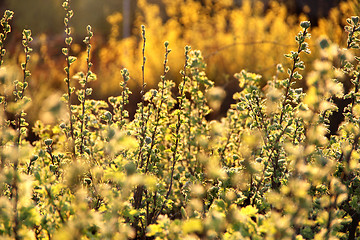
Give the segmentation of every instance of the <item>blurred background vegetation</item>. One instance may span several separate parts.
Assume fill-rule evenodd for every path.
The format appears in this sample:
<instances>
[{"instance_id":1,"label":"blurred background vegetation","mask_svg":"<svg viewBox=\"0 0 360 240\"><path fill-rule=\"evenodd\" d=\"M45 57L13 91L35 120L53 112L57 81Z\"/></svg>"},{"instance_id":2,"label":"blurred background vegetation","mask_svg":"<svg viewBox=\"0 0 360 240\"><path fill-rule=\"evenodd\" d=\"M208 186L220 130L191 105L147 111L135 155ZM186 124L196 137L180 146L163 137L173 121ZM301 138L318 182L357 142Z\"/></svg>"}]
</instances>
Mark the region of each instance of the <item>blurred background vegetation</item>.
<instances>
[{"instance_id":1,"label":"blurred background vegetation","mask_svg":"<svg viewBox=\"0 0 360 240\"><path fill-rule=\"evenodd\" d=\"M76 31L75 34L79 35L85 33L84 27L89 24L96 28L99 34L107 36L110 30L110 26L106 20L107 16L119 12L124 16L121 28L123 37L128 37L131 33L129 30L133 27L134 17L138 10L137 4L138 0L78 0L72 2L72 7L76 13L73 25ZM28 1L18 0L2 0L0 3L2 11L8 8L16 11L15 27L19 29L26 28L31 28L35 34L47 33L48 34L59 34L63 27L63 9L61 8L62 0L32 0ZM290 14L298 14L302 12L306 13L310 20L316 21L320 18L327 17L331 8L339 6L341 0L277 0L283 5L285 5ZM160 6L161 10L160 15L166 20L166 5L163 0L150 0L147 2ZM196 0L205 7L217 2L223 2L218 0ZM237 8L242 5L243 0L232 0L232 7ZM268 8L272 0L261 0L265 7ZM178 2L187 2L186 0ZM252 0L253 3L257 1Z\"/></svg>"},{"instance_id":2,"label":"blurred background vegetation","mask_svg":"<svg viewBox=\"0 0 360 240\"><path fill-rule=\"evenodd\" d=\"M261 74L264 82L276 74L276 65L282 62L285 68L289 64L282 55L296 48L294 37L299 30L299 21L312 20L310 47L313 53L303 58L307 67L306 71L311 70L311 62L318 56L317 41L324 34L332 41L344 47L347 35L343 31L346 18L360 13L359 0L320 0L316 1L306 0L277 1L267 0L260 1L232 0L79 0L71 2L74 15L71 21L75 42L72 47L72 54L79 57L71 74L85 70L86 66L83 39L88 23L92 26L95 34L92 54L93 70L98 76L98 81L93 83L95 98L104 99L112 95L119 95L120 91L119 83L121 80L120 69L124 67L129 69L131 79L129 83L134 94L130 101L134 104L138 101L141 81L141 46L140 25L145 24L147 37L146 56L146 75L147 89L155 87L163 71L164 41L169 41L172 51L169 56L170 72L167 77L176 81L180 78L179 72L183 64L184 45L191 45L193 49L200 49L208 65L207 70L208 77L228 92L224 109L231 103L232 94L238 87L237 81L233 78L233 74L244 69ZM65 59L60 50L64 45L64 33L62 0L6 0L0 2L1 10L9 9L14 11L13 30L6 44L8 50L6 71L1 71L2 77L10 79L21 75L20 64L24 57L21 45L21 32L24 28L32 30L34 39L32 45L34 49L30 65L32 74L29 93L34 101L29 120L41 118L46 124L56 120L56 114L61 114L58 98L65 90L64 73ZM48 115L49 110L54 111Z\"/></svg>"}]
</instances>

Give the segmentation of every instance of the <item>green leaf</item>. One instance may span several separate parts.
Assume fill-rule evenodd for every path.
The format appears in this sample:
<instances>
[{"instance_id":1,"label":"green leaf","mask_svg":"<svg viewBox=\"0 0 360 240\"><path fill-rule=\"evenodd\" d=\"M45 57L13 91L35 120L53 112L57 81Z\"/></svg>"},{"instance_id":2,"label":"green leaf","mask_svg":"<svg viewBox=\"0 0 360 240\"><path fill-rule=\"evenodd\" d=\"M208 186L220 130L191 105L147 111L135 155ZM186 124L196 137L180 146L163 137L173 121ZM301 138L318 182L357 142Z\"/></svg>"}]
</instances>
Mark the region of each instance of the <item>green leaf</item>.
<instances>
[{"instance_id":1,"label":"green leaf","mask_svg":"<svg viewBox=\"0 0 360 240\"><path fill-rule=\"evenodd\" d=\"M62 52L66 57L68 54L68 49L66 48L62 48Z\"/></svg>"},{"instance_id":2,"label":"green leaf","mask_svg":"<svg viewBox=\"0 0 360 240\"><path fill-rule=\"evenodd\" d=\"M73 37L68 37L65 39L65 43L68 45L71 45L73 39L71 38Z\"/></svg>"},{"instance_id":3,"label":"green leaf","mask_svg":"<svg viewBox=\"0 0 360 240\"><path fill-rule=\"evenodd\" d=\"M77 58L73 56L69 56L68 59L68 61L70 65L75 62Z\"/></svg>"},{"instance_id":4,"label":"green leaf","mask_svg":"<svg viewBox=\"0 0 360 240\"><path fill-rule=\"evenodd\" d=\"M25 39L28 39L31 35L31 30L23 30L23 35Z\"/></svg>"},{"instance_id":5,"label":"green leaf","mask_svg":"<svg viewBox=\"0 0 360 240\"><path fill-rule=\"evenodd\" d=\"M359 20L359 16L353 16L352 15L351 20L355 26L358 24Z\"/></svg>"}]
</instances>

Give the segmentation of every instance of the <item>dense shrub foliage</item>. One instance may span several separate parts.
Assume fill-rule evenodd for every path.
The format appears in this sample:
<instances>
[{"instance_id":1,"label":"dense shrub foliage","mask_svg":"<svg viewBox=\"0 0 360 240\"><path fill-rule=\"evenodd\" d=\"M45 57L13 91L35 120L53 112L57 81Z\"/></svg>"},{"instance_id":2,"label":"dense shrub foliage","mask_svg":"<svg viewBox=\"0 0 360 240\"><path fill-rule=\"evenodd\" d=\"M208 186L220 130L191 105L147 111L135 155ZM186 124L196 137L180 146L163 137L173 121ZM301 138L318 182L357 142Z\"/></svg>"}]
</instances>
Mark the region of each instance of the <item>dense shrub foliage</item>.
<instances>
[{"instance_id":1,"label":"dense shrub foliage","mask_svg":"<svg viewBox=\"0 0 360 240\"><path fill-rule=\"evenodd\" d=\"M242 70L235 75L241 90L233 96L236 101L220 121L207 121L208 113L218 110L225 95L224 89L215 86L205 73L206 65L200 51L185 45L180 74L181 83L176 84L168 78L171 42L164 42L162 72L157 89L147 89L145 73L149 67L145 50L149 47L145 26L141 27L140 79L142 83L141 98L134 119L130 120L126 109L131 93L128 86L131 76L126 67L121 70L121 93L105 101L91 99L93 89L88 84L97 79L92 70L91 53L93 32L89 25L84 42L86 71L73 74L72 68L77 60L70 52L73 42L70 24L73 14L69 0L63 2L64 12L65 46L62 50L65 66L63 74L67 90L61 98L67 109L66 118L61 118L57 125L47 125L38 120L32 128L39 140L31 143L26 138L29 128L26 113L31 100L27 91L31 75L29 67L32 51L30 47L32 41L31 30L24 30L22 43L25 55L21 64L22 78L1 81L0 176L0 234L3 239L226 239L355 239L360 237L360 163L360 101L359 97L360 83L359 57L354 55L352 49L358 48L360 28L359 17L353 16L347 19L348 40L345 48L340 48L325 37L317 40L321 50L320 56L314 63L313 70L305 76L301 74L305 67L303 56L309 54L310 22L303 21L295 38L295 49L286 55L288 68L278 64L274 77L266 81L266 87L261 86L262 76ZM344 113L344 120L335 136L328 136L329 117L337 108L333 102L334 98L348 99L349 103ZM7 10L1 20L2 31L0 35L1 66L6 55L6 39L11 30L9 23L14 13ZM344 92L342 82L350 79L353 86L349 92ZM305 81L307 91L295 87L296 82ZM281 73L288 75L281 79ZM76 97L78 104L72 102Z\"/></svg>"}]
</instances>

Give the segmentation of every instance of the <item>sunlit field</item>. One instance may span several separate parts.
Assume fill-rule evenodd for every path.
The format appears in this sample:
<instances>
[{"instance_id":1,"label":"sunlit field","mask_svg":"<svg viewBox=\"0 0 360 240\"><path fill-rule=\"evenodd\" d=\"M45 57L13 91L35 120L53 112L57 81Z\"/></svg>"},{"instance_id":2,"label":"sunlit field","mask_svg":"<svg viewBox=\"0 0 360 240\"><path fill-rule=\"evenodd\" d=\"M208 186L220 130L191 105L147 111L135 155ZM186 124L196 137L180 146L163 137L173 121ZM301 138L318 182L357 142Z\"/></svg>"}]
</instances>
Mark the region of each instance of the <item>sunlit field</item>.
<instances>
[{"instance_id":1,"label":"sunlit field","mask_svg":"<svg viewBox=\"0 0 360 240\"><path fill-rule=\"evenodd\" d=\"M73 1L69 0L35 1L9 0L2 4L0 40L0 239L275 239L360 239L360 50L360 3L356 0L343 1L332 7L324 5L322 11L312 6L271 1L201 0Z\"/></svg>"}]
</instances>

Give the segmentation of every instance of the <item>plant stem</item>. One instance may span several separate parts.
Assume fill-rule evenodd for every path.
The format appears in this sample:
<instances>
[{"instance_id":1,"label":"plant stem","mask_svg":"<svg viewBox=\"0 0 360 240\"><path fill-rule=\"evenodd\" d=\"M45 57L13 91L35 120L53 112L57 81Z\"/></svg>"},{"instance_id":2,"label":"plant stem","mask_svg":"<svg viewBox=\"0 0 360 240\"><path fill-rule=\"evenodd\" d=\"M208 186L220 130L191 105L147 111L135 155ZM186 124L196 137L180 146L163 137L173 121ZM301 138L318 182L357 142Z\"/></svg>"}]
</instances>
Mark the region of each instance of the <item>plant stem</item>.
<instances>
[{"instance_id":1,"label":"plant stem","mask_svg":"<svg viewBox=\"0 0 360 240\"><path fill-rule=\"evenodd\" d=\"M179 139L180 139L179 135L181 124L181 112L183 109L183 101L185 97L184 92L184 90L187 78L186 72L188 65L188 63L190 47L186 46L185 49L185 61L182 76L183 74L182 80L182 86L180 86L180 96L178 97L179 109L180 110L177 115L177 122L175 132L175 138L176 136L175 144L172 156L172 163L171 170L169 187L163 203L161 207L158 211L154 218L154 223L158 217L163 209L170 195L172 189L174 172L176 161L177 163L177 151L179 143Z\"/></svg>"},{"instance_id":2,"label":"plant stem","mask_svg":"<svg viewBox=\"0 0 360 240\"><path fill-rule=\"evenodd\" d=\"M157 106L155 116L155 127L152 133L151 140L151 145L146 158L146 163L145 172L146 174L148 170L148 166L152 150L155 145L155 140L157 133L158 125L159 127L160 114L162 107L163 104L165 99L164 100L165 82L165 77L167 73L167 69L168 55L170 52L167 45L165 45L165 56L164 65L163 74L161 77L162 85L160 89L161 93L159 106Z\"/></svg>"},{"instance_id":3,"label":"plant stem","mask_svg":"<svg viewBox=\"0 0 360 240\"><path fill-rule=\"evenodd\" d=\"M87 28L88 33L88 37L85 38L84 42L86 43L87 47L87 70L85 78L85 83L83 87L83 95L81 104L82 108L82 112L81 127L80 126L81 135L80 154L83 154L84 150L84 142L85 138L84 133L85 119L86 121L85 112L85 103L87 94L86 93L88 82L89 77L91 73L90 69L91 69L92 64L90 61L90 56L91 46L90 42L92 35L91 28L89 25Z\"/></svg>"},{"instance_id":4,"label":"plant stem","mask_svg":"<svg viewBox=\"0 0 360 240\"><path fill-rule=\"evenodd\" d=\"M70 68L71 64L70 59L70 48L72 41L71 34L71 30L69 24L69 22L73 14L71 9L70 8L70 0L65 0L64 4L66 4L66 6L63 5L65 10L66 10L66 15L64 23L65 25L66 40L65 38L66 48L65 46L66 52L65 56L66 62L66 69L65 67L66 76L65 81L67 85L67 91L68 97L67 102L69 114L70 134L70 135L72 139L72 144L73 146L74 140L75 142L74 136L73 117L71 99L72 91L70 81ZM76 147L72 146L73 153L75 153L75 148Z\"/></svg>"},{"instance_id":5,"label":"plant stem","mask_svg":"<svg viewBox=\"0 0 360 240\"><path fill-rule=\"evenodd\" d=\"M296 69L297 68L296 63L300 60L299 55L302 51L301 46L302 43L299 43L297 52L298 56L297 57L293 59L293 64L289 78L287 86L285 91L285 95L284 99L282 103L282 107L280 115L279 123L281 126L283 119L286 103L286 100L287 102L289 96L289 92L293 79L294 73ZM307 35L307 31L306 28L303 32L302 36L304 37Z\"/></svg>"},{"instance_id":6,"label":"plant stem","mask_svg":"<svg viewBox=\"0 0 360 240\"><path fill-rule=\"evenodd\" d=\"M145 138L146 133L147 121L145 121L144 113L145 101L144 97L145 91L145 65L146 61L145 52L146 41L145 30L145 26L143 25L141 26L142 30L142 36L143 40L142 51L142 68L141 66L142 72L142 89L140 93L141 93L141 127L140 140L139 149L139 153L138 158L139 168L143 168L143 160L142 149L144 144Z\"/></svg>"}]
</instances>

